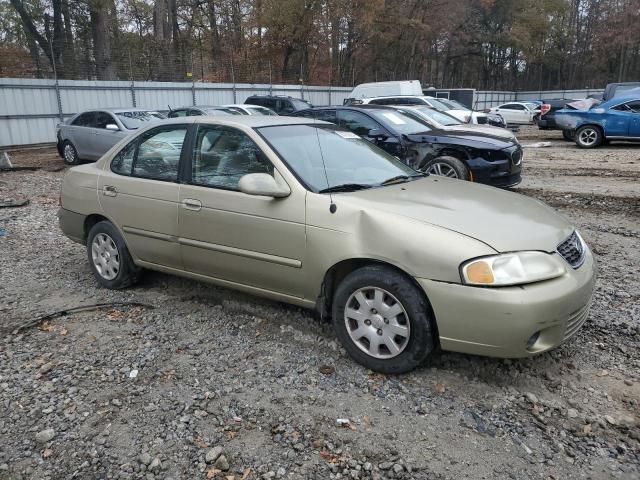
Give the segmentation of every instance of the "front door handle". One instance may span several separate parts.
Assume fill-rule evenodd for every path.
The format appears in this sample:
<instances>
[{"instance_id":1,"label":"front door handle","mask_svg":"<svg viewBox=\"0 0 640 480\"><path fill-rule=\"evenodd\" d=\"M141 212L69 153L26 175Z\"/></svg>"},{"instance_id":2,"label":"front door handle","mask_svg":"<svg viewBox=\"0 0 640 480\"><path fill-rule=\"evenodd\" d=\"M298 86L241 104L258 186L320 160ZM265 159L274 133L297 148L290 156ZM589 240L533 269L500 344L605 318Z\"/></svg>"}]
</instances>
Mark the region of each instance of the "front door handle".
<instances>
[{"instance_id":1,"label":"front door handle","mask_svg":"<svg viewBox=\"0 0 640 480\"><path fill-rule=\"evenodd\" d=\"M202 207L202 203L198 200L194 199L184 199L182 202L183 207L186 209L196 211L200 211Z\"/></svg>"},{"instance_id":2,"label":"front door handle","mask_svg":"<svg viewBox=\"0 0 640 480\"><path fill-rule=\"evenodd\" d=\"M116 187L107 185L104 185L102 191L103 191L103 195L107 196L114 197L117 195L117 191Z\"/></svg>"}]
</instances>

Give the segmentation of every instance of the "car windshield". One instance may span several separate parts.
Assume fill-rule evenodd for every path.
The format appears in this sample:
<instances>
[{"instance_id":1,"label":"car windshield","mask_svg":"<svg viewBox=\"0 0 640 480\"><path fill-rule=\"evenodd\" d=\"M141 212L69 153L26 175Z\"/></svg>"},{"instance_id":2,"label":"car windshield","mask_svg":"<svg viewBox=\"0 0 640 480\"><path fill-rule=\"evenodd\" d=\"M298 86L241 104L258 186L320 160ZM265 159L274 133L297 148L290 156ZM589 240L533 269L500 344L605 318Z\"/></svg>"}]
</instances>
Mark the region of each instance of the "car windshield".
<instances>
[{"instance_id":1,"label":"car windshield","mask_svg":"<svg viewBox=\"0 0 640 480\"><path fill-rule=\"evenodd\" d=\"M122 112L115 112L118 118L126 128L130 130L134 130L139 128L144 127L150 123L159 120L158 116L154 115L154 112L148 111L126 111Z\"/></svg>"},{"instance_id":2,"label":"car windshield","mask_svg":"<svg viewBox=\"0 0 640 480\"><path fill-rule=\"evenodd\" d=\"M426 100L432 107L442 111L446 111L454 109L457 109L443 103L441 101L434 98L427 98Z\"/></svg>"},{"instance_id":3,"label":"car windshield","mask_svg":"<svg viewBox=\"0 0 640 480\"><path fill-rule=\"evenodd\" d=\"M312 106L310 103L305 100L297 99L292 99L294 98L290 99L291 102L297 110L311 108Z\"/></svg>"},{"instance_id":4,"label":"car windshield","mask_svg":"<svg viewBox=\"0 0 640 480\"><path fill-rule=\"evenodd\" d=\"M241 115L243 114L231 108L207 108L209 109L205 109L206 113L209 115Z\"/></svg>"},{"instance_id":5,"label":"car windshield","mask_svg":"<svg viewBox=\"0 0 640 480\"><path fill-rule=\"evenodd\" d=\"M469 111L470 109L466 106L455 100L448 99L447 102L450 105L454 108L456 109Z\"/></svg>"},{"instance_id":6,"label":"car windshield","mask_svg":"<svg viewBox=\"0 0 640 480\"><path fill-rule=\"evenodd\" d=\"M449 114L430 108L426 107L418 107L412 109L419 115L423 117L428 120L430 120L444 126L460 125L463 123Z\"/></svg>"},{"instance_id":7,"label":"car windshield","mask_svg":"<svg viewBox=\"0 0 640 480\"><path fill-rule=\"evenodd\" d=\"M253 107L245 107L254 115L276 116L277 116L277 113L272 110L267 108Z\"/></svg>"},{"instance_id":8,"label":"car windshield","mask_svg":"<svg viewBox=\"0 0 640 480\"><path fill-rule=\"evenodd\" d=\"M268 142L294 173L301 180L312 190L316 192L342 186L356 186L351 189L376 187L391 179L423 176L376 146L351 132L340 129L333 125L281 125L257 128L257 130Z\"/></svg>"},{"instance_id":9,"label":"car windshield","mask_svg":"<svg viewBox=\"0 0 640 480\"><path fill-rule=\"evenodd\" d=\"M422 133L431 129L426 122L423 122L417 118L408 115L399 111L395 111L386 109L370 109L368 113L391 129L400 134L411 134Z\"/></svg>"}]
</instances>

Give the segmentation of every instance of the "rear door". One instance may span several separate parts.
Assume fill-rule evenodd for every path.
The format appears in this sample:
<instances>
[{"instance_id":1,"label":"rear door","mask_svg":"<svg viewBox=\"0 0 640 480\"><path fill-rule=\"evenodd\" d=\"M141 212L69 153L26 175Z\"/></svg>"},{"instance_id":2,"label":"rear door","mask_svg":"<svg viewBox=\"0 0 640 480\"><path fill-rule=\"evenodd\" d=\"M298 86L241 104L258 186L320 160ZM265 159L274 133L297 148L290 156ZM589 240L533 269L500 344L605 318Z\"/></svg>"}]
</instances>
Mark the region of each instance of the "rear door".
<instances>
[{"instance_id":1,"label":"rear door","mask_svg":"<svg viewBox=\"0 0 640 480\"><path fill-rule=\"evenodd\" d=\"M128 246L135 257L151 264L180 269L182 265L178 243L178 235L179 165L187 133L190 127L186 124L172 124L154 128L137 137L119 152L101 174L98 184L98 194L103 210L109 219L115 223L123 233Z\"/></svg>"},{"instance_id":2,"label":"rear door","mask_svg":"<svg viewBox=\"0 0 640 480\"><path fill-rule=\"evenodd\" d=\"M70 125L64 127L63 139L68 140L74 145L77 151L79 158L84 159L93 159L92 145L93 133L92 129L95 123L95 116L97 112L90 111L82 113L72 121Z\"/></svg>"}]
</instances>

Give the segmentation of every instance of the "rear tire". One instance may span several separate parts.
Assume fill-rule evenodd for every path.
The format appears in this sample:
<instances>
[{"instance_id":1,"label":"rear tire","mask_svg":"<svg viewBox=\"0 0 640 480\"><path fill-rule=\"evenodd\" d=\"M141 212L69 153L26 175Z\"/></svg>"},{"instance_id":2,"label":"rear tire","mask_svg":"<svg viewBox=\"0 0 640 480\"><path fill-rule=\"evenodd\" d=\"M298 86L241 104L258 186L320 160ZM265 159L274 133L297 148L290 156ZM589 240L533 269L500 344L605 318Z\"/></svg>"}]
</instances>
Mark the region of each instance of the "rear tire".
<instances>
[{"instance_id":1,"label":"rear tire","mask_svg":"<svg viewBox=\"0 0 640 480\"><path fill-rule=\"evenodd\" d=\"M91 228L87 237L87 254L91 269L98 282L104 287L111 289L124 289L136 283L141 275L141 269L134 263L123 239L116 227L110 221L102 221L97 223Z\"/></svg>"},{"instance_id":2,"label":"rear tire","mask_svg":"<svg viewBox=\"0 0 640 480\"><path fill-rule=\"evenodd\" d=\"M356 270L347 275L337 288L334 297L332 307L333 324L338 338L353 359L364 366L377 372L395 374L408 372L421 364L436 349L435 328L430 307L423 292L402 273L388 267L377 265L370 265Z\"/></svg>"},{"instance_id":3,"label":"rear tire","mask_svg":"<svg viewBox=\"0 0 640 480\"><path fill-rule=\"evenodd\" d=\"M73 144L69 140L65 140L62 144L62 156L64 161L69 165L78 165L81 161L78 155L77 150Z\"/></svg>"},{"instance_id":4,"label":"rear tire","mask_svg":"<svg viewBox=\"0 0 640 480\"><path fill-rule=\"evenodd\" d=\"M576 131L575 138L576 145L580 148L586 149L595 148L601 145L603 140L603 136L602 131L597 127L589 125L580 128Z\"/></svg>"},{"instance_id":5,"label":"rear tire","mask_svg":"<svg viewBox=\"0 0 640 480\"><path fill-rule=\"evenodd\" d=\"M420 168L421 171L430 175L442 176L464 180L469 180L470 176L468 167L460 160L451 156L441 156L433 159L424 164L424 166Z\"/></svg>"}]
</instances>

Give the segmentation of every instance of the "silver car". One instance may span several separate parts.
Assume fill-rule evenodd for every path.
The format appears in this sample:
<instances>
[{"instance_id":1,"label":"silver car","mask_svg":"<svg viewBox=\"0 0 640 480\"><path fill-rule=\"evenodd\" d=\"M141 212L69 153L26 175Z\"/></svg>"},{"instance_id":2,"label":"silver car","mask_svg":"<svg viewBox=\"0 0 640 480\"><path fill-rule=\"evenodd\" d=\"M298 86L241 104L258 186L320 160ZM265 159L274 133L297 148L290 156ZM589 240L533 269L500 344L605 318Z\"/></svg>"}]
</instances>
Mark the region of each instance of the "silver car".
<instances>
[{"instance_id":1,"label":"silver car","mask_svg":"<svg viewBox=\"0 0 640 480\"><path fill-rule=\"evenodd\" d=\"M87 111L77 114L67 121L58 125L57 138L57 148L60 155L67 164L75 165L84 160L95 161L126 136L140 128L145 127L162 119L156 112L151 110L132 108L125 108L121 109L104 109Z\"/></svg>"}]
</instances>

